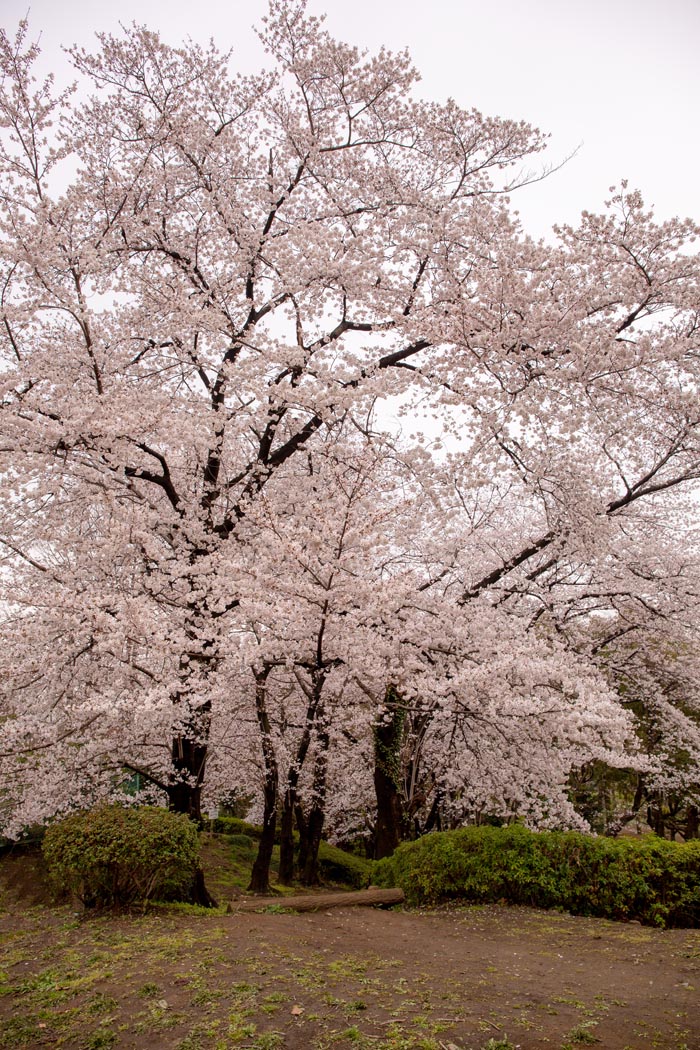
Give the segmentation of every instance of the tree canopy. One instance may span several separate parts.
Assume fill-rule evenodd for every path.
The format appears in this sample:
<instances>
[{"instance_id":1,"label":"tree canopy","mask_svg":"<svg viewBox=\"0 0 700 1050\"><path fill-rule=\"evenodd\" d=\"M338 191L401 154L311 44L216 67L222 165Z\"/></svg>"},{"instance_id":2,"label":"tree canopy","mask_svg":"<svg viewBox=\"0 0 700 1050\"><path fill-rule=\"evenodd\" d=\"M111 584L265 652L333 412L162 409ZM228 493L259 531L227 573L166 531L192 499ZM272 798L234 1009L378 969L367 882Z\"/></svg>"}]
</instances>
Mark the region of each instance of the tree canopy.
<instances>
[{"instance_id":1,"label":"tree canopy","mask_svg":"<svg viewBox=\"0 0 700 1050\"><path fill-rule=\"evenodd\" d=\"M332 39L304 4L273 0L260 31L270 65L256 77L235 74L230 54L189 43L176 48L141 26L99 37L96 51L71 51L82 92L34 80L29 27L0 37L0 232L2 659L0 701L1 805L6 833L119 790L127 773L139 773L148 793L193 816L234 791L310 828L329 826L347 837L373 826L394 792L403 832L495 814L543 826L584 825L570 794L572 773L599 766L634 769L644 792L677 790L697 801L698 479L700 475L697 226L689 220L657 221L626 183L612 190L602 213L583 212L579 226L555 229L553 243L535 242L521 228L510 202L546 141L527 124L418 98L416 73L405 53L368 55Z\"/></svg>"}]
</instances>

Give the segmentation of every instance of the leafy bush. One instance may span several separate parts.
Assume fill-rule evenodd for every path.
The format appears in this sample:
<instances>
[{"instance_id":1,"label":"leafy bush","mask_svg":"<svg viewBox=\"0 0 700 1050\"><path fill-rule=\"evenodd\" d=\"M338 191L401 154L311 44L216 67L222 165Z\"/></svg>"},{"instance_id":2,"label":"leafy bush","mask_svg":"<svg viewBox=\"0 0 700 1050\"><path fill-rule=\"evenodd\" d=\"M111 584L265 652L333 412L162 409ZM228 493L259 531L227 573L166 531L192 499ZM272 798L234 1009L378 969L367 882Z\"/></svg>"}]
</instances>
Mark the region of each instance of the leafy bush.
<instances>
[{"instance_id":1,"label":"leafy bush","mask_svg":"<svg viewBox=\"0 0 700 1050\"><path fill-rule=\"evenodd\" d=\"M255 847L255 840L248 834L233 834L227 835L226 838L230 845L244 851L252 851Z\"/></svg>"},{"instance_id":2,"label":"leafy bush","mask_svg":"<svg viewBox=\"0 0 700 1050\"><path fill-rule=\"evenodd\" d=\"M369 883L373 863L322 841L319 848L319 872L322 879L359 888L365 888Z\"/></svg>"},{"instance_id":3,"label":"leafy bush","mask_svg":"<svg viewBox=\"0 0 700 1050\"><path fill-rule=\"evenodd\" d=\"M214 818L210 823L210 830L216 834L233 835L245 835L254 839L259 840L262 834L262 826L251 824L240 818L226 816Z\"/></svg>"},{"instance_id":4,"label":"leafy bush","mask_svg":"<svg viewBox=\"0 0 700 1050\"><path fill-rule=\"evenodd\" d=\"M505 828L481 827L427 835L415 842L403 844L392 856L375 864L373 878L377 885L402 887L409 903L418 904L458 899L482 902L500 901L546 908L559 908L577 914L639 921L647 925L700 926L700 842L672 843L651 835L639 840L602 838L571 832L531 832L519 825Z\"/></svg>"},{"instance_id":5,"label":"leafy bush","mask_svg":"<svg viewBox=\"0 0 700 1050\"><path fill-rule=\"evenodd\" d=\"M87 907L126 906L135 902L157 898L174 900L186 897L199 861L199 840L197 830L188 818L156 807L125 808L117 805L107 805L74 814L47 829L42 848L52 880L61 890L74 893Z\"/></svg>"}]
</instances>

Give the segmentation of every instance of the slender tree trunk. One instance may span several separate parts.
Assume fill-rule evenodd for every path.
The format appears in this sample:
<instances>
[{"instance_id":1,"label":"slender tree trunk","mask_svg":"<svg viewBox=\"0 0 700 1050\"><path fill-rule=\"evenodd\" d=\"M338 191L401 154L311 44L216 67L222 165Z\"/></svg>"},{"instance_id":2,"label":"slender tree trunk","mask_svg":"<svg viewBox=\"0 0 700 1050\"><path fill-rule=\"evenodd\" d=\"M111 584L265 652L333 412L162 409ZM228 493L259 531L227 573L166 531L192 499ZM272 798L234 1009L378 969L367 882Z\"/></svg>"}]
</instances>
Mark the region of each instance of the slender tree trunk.
<instances>
[{"instance_id":1,"label":"slender tree trunk","mask_svg":"<svg viewBox=\"0 0 700 1050\"><path fill-rule=\"evenodd\" d=\"M374 854L376 860L392 854L401 841L405 819L404 808L400 790L401 754L406 713L400 703L400 699L393 686L388 686L386 695L383 718L374 727L374 783L377 806L377 816L375 832Z\"/></svg>"},{"instance_id":2,"label":"slender tree trunk","mask_svg":"<svg viewBox=\"0 0 700 1050\"><path fill-rule=\"evenodd\" d=\"M288 772L287 783L283 806L281 827L279 880L283 885L290 885L294 880L294 851L293 824L295 809L298 805L298 783L311 741L312 731L320 705L325 675L322 669L316 668L313 674L313 687L305 693L309 701L307 708L304 729L297 748L295 759ZM300 858L297 870L303 871L304 863Z\"/></svg>"},{"instance_id":3,"label":"slender tree trunk","mask_svg":"<svg viewBox=\"0 0 700 1050\"><path fill-rule=\"evenodd\" d=\"M295 806L295 819L299 836L298 865L298 870L303 871L305 867L309 851L309 830L307 821L301 804L298 800Z\"/></svg>"},{"instance_id":4,"label":"slender tree trunk","mask_svg":"<svg viewBox=\"0 0 700 1050\"><path fill-rule=\"evenodd\" d=\"M263 829L251 875L249 890L256 893L265 893L270 891L269 875L276 827L278 803L278 769L266 703L266 683L270 669L267 665L262 671L256 673L256 713L261 733L265 774L264 779L264 808Z\"/></svg>"},{"instance_id":5,"label":"slender tree trunk","mask_svg":"<svg viewBox=\"0 0 700 1050\"><path fill-rule=\"evenodd\" d=\"M655 805L653 804L648 807L647 814L647 820L654 833L661 837L665 837L665 823L661 803L659 802Z\"/></svg>"},{"instance_id":6,"label":"slender tree trunk","mask_svg":"<svg viewBox=\"0 0 700 1050\"><path fill-rule=\"evenodd\" d=\"M294 810L294 801L297 789L289 783L284 796L280 826L280 845L279 882L284 885L291 885L294 877L294 839L293 832Z\"/></svg>"},{"instance_id":7,"label":"slender tree trunk","mask_svg":"<svg viewBox=\"0 0 700 1050\"><path fill-rule=\"evenodd\" d=\"M442 792L439 788L436 793L424 827L424 833L428 833L434 829L438 831L442 831L441 812L441 805L443 796Z\"/></svg>"},{"instance_id":8,"label":"slender tree trunk","mask_svg":"<svg viewBox=\"0 0 700 1050\"><path fill-rule=\"evenodd\" d=\"M319 885L318 855L323 829L325 814L329 736L327 729L324 727L318 731L317 742L317 750L314 768L313 787L313 799L307 822L307 851L303 867L300 871L300 881L304 886Z\"/></svg>"}]
</instances>

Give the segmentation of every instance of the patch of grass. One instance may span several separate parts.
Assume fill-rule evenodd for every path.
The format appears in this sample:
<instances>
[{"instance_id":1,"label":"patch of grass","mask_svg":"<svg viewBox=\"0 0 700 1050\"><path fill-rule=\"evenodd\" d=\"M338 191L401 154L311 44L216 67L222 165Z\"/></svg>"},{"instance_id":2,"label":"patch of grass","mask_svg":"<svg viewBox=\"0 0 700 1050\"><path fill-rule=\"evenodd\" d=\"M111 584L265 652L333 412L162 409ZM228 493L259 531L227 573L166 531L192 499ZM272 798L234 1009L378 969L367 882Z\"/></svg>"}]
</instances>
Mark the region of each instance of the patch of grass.
<instances>
[{"instance_id":1,"label":"patch of grass","mask_svg":"<svg viewBox=\"0 0 700 1050\"><path fill-rule=\"evenodd\" d=\"M9 1048L35 1045L41 1035L38 1019L32 1016L22 1015L8 1019L0 1031L0 1046Z\"/></svg>"},{"instance_id":2,"label":"patch of grass","mask_svg":"<svg viewBox=\"0 0 700 1050\"><path fill-rule=\"evenodd\" d=\"M160 996L160 988L155 982L146 982L137 992L138 996L145 999L151 999Z\"/></svg>"},{"instance_id":3,"label":"patch of grass","mask_svg":"<svg viewBox=\"0 0 700 1050\"><path fill-rule=\"evenodd\" d=\"M252 1012L247 1010L239 1011L234 1010L228 1014L228 1024L227 1033L228 1039L234 1041L238 1040L251 1039L255 1036L257 1029L256 1024L247 1020Z\"/></svg>"},{"instance_id":4,"label":"patch of grass","mask_svg":"<svg viewBox=\"0 0 700 1050\"><path fill-rule=\"evenodd\" d=\"M111 996L105 994L101 992L96 992L88 1002L86 1008L88 1013L96 1015L113 1012L118 1006L117 1000Z\"/></svg>"},{"instance_id":5,"label":"patch of grass","mask_svg":"<svg viewBox=\"0 0 700 1050\"><path fill-rule=\"evenodd\" d=\"M276 1050L284 1046L284 1038L281 1032L266 1032L258 1036L251 1045L250 1050Z\"/></svg>"},{"instance_id":6,"label":"patch of grass","mask_svg":"<svg viewBox=\"0 0 700 1050\"><path fill-rule=\"evenodd\" d=\"M96 1030L88 1036L82 1046L84 1050L107 1050L117 1041L117 1033L111 1029L102 1027Z\"/></svg>"},{"instance_id":7,"label":"patch of grass","mask_svg":"<svg viewBox=\"0 0 700 1050\"><path fill-rule=\"evenodd\" d=\"M574 1048L583 1045L592 1045L601 1041L591 1030L595 1026L595 1022L589 1022L579 1023L570 1031L567 1038L562 1045L561 1050L574 1050Z\"/></svg>"}]
</instances>

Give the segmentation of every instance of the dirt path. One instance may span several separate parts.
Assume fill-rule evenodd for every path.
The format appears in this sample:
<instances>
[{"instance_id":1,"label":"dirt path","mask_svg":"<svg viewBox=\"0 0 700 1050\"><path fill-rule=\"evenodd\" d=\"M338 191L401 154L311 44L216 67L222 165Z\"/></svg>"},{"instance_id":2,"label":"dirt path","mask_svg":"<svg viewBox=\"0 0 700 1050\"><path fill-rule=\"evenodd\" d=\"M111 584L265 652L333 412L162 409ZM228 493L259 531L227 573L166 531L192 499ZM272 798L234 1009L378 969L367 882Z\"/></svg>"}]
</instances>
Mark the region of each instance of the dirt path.
<instances>
[{"instance_id":1,"label":"dirt path","mask_svg":"<svg viewBox=\"0 0 700 1050\"><path fill-rule=\"evenodd\" d=\"M700 1025L695 988L700 985L700 931L664 931L523 909L466 907L434 912L383 911L359 907L298 914L276 912L205 916L171 914L81 919L68 909L36 905L19 909L7 907L0 915L0 1047L65 1047L77 1050L227 1050L236 1046L260 1050L345 1050L476 1050L506 1038L522 1050L553 1048L572 1050L593 1042L607 1050L700 1050Z\"/></svg>"}]
</instances>

